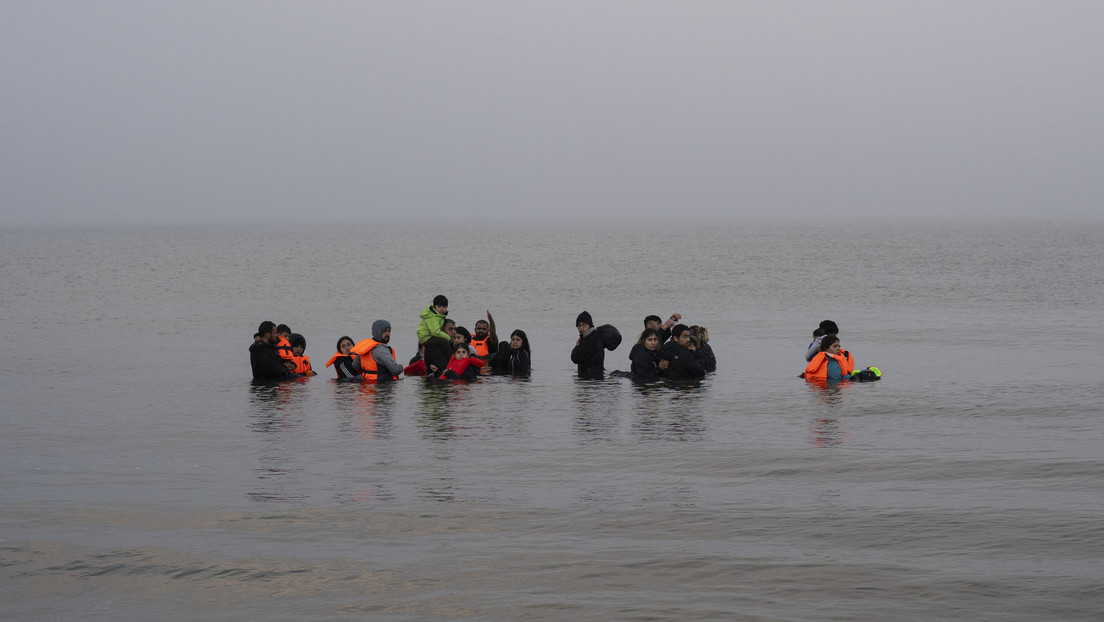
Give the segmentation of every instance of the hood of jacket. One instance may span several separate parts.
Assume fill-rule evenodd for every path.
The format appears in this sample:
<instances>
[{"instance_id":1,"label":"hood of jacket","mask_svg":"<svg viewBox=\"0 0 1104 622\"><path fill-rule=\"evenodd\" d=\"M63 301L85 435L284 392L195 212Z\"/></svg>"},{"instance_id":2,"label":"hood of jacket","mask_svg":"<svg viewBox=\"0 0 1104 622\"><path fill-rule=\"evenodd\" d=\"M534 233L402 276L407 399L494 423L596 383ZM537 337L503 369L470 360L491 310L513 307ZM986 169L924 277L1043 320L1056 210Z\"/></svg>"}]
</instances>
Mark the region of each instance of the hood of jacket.
<instances>
[{"instance_id":1,"label":"hood of jacket","mask_svg":"<svg viewBox=\"0 0 1104 622\"><path fill-rule=\"evenodd\" d=\"M376 320L372 325L371 329L372 339L383 344L382 336L385 331L391 329L391 324L385 320Z\"/></svg>"}]
</instances>

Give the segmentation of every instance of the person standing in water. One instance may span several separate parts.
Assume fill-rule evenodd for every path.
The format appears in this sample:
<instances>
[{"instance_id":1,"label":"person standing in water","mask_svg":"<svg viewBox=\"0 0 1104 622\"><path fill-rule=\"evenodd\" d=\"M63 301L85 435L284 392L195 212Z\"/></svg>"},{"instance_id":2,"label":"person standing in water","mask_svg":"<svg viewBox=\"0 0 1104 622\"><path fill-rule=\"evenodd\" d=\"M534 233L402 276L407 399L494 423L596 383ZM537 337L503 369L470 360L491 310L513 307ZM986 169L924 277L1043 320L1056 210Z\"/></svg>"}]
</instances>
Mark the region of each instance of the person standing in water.
<instances>
[{"instance_id":1,"label":"person standing in water","mask_svg":"<svg viewBox=\"0 0 1104 622\"><path fill-rule=\"evenodd\" d=\"M265 321L260 324L257 332L260 336L259 340L255 339L249 348L253 379L257 381L277 381L298 378L299 374L289 371L275 349L278 340L275 322Z\"/></svg>"},{"instance_id":2,"label":"person standing in water","mask_svg":"<svg viewBox=\"0 0 1104 622\"><path fill-rule=\"evenodd\" d=\"M493 372L502 374L525 375L531 372L531 352L526 333L520 329L512 332L510 343L504 341L498 344L496 352L492 356L490 360L491 367Z\"/></svg>"},{"instance_id":3,"label":"person standing in water","mask_svg":"<svg viewBox=\"0 0 1104 622\"><path fill-rule=\"evenodd\" d=\"M363 340L357 344L350 350L351 354L358 355L357 362L365 380L370 381L383 382L397 379L399 375L403 373L403 366L395 360L394 350L388 345L390 340L391 326L389 322L381 319L374 322L372 326L372 339Z\"/></svg>"},{"instance_id":4,"label":"person standing in water","mask_svg":"<svg viewBox=\"0 0 1104 622\"><path fill-rule=\"evenodd\" d=\"M604 378L604 344L602 338L597 332L590 314L585 310L577 316L576 326L579 333L579 337L571 354L571 361L577 365L579 378L596 379Z\"/></svg>"},{"instance_id":5,"label":"person standing in water","mask_svg":"<svg viewBox=\"0 0 1104 622\"><path fill-rule=\"evenodd\" d=\"M417 328L417 335L420 347L424 347L424 358L427 374L441 373L448 364L451 352L452 342L452 336L443 330L444 325L448 311L448 299L443 295L437 295L430 306L421 312L420 316L421 320Z\"/></svg>"}]
</instances>

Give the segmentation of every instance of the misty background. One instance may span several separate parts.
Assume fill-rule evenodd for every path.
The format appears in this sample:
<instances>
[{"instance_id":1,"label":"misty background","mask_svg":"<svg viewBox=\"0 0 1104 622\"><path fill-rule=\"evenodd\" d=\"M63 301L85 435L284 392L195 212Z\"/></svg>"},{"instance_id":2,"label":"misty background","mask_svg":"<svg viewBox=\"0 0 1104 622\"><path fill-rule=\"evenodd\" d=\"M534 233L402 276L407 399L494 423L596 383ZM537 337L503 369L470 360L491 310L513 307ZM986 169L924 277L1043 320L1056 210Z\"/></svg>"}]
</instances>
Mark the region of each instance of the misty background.
<instances>
[{"instance_id":1,"label":"misty background","mask_svg":"<svg viewBox=\"0 0 1104 622\"><path fill-rule=\"evenodd\" d=\"M662 221L680 217L699 223L748 219L1100 219L1104 161L1104 51L1098 31L1104 17L1104 2L489 2L91 1L7 0L0 5L0 211L3 226L458 220L474 224L532 220L573 223L592 218Z\"/></svg>"}]
</instances>

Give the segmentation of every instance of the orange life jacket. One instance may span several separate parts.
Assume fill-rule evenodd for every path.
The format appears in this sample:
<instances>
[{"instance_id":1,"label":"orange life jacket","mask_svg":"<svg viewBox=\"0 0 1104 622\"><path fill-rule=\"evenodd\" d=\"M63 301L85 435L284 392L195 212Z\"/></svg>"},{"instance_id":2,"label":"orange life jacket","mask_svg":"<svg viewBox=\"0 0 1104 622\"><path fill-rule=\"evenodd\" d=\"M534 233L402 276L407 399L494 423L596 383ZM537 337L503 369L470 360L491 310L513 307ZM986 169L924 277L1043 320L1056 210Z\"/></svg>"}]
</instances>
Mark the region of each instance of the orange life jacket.
<instances>
[{"instance_id":1,"label":"orange life jacket","mask_svg":"<svg viewBox=\"0 0 1104 622\"><path fill-rule=\"evenodd\" d=\"M281 359L294 359L295 355L293 354L291 345L287 338L283 337L279 337L276 346L277 353Z\"/></svg>"},{"instance_id":2,"label":"orange life jacket","mask_svg":"<svg viewBox=\"0 0 1104 622\"><path fill-rule=\"evenodd\" d=\"M854 370L854 361L848 351L843 351L838 355L832 355L825 351L817 353L809 363L805 369L804 376L805 380L826 380L827 376L828 364L829 358L833 359L839 364L842 377L848 377Z\"/></svg>"},{"instance_id":3,"label":"orange life jacket","mask_svg":"<svg viewBox=\"0 0 1104 622\"><path fill-rule=\"evenodd\" d=\"M311 374L312 370L309 358L308 356L292 356L289 360L293 361L297 367L293 370L295 373L307 375Z\"/></svg>"},{"instance_id":4,"label":"orange life jacket","mask_svg":"<svg viewBox=\"0 0 1104 622\"><path fill-rule=\"evenodd\" d=\"M362 375L365 380L372 381L378 380L379 372L378 365L371 353L373 349L382 343L372 339L365 339L356 344L350 351L351 355L358 355L362 372ZM389 346L386 347L390 350L393 359L395 355L394 349ZM399 376L391 376L392 379L397 379Z\"/></svg>"},{"instance_id":5,"label":"orange life jacket","mask_svg":"<svg viewBox=\"0 0 1104 622\"><path fill-rule=\"evenodd\" d=\"M473 337L470 341L470 345L472 348L475 355L481 358L488 356L490 353L489 345L490 339L490 334L482 340L478 340Z\"/></svg>"}]
</instances>

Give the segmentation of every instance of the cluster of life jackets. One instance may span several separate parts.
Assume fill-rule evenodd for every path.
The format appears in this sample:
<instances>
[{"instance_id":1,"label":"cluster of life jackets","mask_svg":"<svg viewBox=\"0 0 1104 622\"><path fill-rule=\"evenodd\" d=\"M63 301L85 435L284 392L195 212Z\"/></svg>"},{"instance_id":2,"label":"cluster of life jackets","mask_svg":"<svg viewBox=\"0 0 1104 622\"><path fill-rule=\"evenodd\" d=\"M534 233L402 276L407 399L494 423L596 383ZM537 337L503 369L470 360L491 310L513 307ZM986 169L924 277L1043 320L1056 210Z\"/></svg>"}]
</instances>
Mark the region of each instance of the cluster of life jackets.
<instances>
[{"instance_id":1,"label":"cluster of life jackets","mask_svg":"<svg viewBox=\"0 0 1104 622\"><path fill-rule=\"evenodd\" d=\"M287 338L280 336L276 348L278 355L282 359L291 361L295 366L291 371L298 374L304 375L308 375L312 373L311 363L308 356L298 356L294 355L291 345Z\"/></svg>"}]
</instances>

